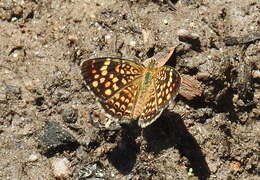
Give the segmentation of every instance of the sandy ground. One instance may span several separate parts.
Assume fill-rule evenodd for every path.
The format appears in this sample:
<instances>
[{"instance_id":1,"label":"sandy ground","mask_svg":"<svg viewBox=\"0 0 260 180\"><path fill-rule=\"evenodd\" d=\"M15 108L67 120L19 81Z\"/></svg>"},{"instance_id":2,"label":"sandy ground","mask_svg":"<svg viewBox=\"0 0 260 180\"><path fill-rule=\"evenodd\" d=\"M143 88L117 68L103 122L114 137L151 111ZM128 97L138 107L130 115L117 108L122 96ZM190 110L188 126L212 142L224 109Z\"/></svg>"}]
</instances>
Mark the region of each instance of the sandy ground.
<instances>
[{"instance_id":1,"label":"sandy ground","mask_svg":"<svg viewBox=\"0 0 260 180\"><path fill-rule=\"evenodd\" d=\"M174 10L165 1L155 0L71 0L66 1L54 0L41 0L37 1L25 0L0 0L0 157L0 179L6 180L81 179L204 179L247 179L254 180L259 179L260 173L259 158L260 116L260 75L259 8L260 4L258 0L185 0L173 1ZM100 125L108 118L99 108L95 99L87 89L82 78L79 65L81 61L90 58L111 56L134 59L140 62L148 58L166 56L168 49L179 44L184 48L171 58L175 68L181 73L196 76L204 90L202 96L189 100L181 96L176 97L176 106L164 112L156 122L144 129L139 128L134 122L115 129L106 129ZM60 173L56 164L62 169Z\"/></svg>"}]
</instances>

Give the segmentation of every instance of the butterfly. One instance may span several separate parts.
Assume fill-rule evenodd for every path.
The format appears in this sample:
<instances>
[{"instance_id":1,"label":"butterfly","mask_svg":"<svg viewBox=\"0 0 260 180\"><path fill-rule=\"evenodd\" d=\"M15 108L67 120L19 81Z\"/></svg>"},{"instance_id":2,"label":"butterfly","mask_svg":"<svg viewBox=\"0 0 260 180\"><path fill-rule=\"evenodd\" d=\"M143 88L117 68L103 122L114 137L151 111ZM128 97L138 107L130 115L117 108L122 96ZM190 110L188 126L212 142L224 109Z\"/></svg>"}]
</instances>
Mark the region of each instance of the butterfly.
<instances>
[{"instance_id":1,"label":"butterfly","mask_svg":"<svg viewBox=\"0 0 260 180\"><path fill-rule=\"evenodd\" d=\"M121 119L138 120L138 125L144 128L152 123L160 116L163 111L176 96L179 90L181 82L181 76L174 68L167 66L156 67L152 64L145 66L142 64L131 60L116 58L96 58L94 59L86 60L81 63L81 72L87 86L95 95L106 112L115 117Z\"/></svg>"}]
</instances>

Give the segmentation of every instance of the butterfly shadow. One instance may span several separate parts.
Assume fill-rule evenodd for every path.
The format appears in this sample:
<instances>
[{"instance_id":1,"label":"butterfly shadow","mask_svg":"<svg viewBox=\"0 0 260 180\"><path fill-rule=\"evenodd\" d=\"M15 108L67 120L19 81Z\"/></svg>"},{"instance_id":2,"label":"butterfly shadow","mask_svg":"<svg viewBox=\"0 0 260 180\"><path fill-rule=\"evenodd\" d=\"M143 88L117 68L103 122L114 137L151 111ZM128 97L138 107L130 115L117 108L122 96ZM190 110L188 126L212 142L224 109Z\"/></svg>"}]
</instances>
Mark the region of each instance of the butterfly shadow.
<instances>
[{"instance_id":1,"label":"butterfly shadow","mask_svg":"<svg viewBox=\"0 0 260 180\"><path fill-rule=\"evenodd\" d=\"M136 162L137 156L139 154L140 150L140 144L137 144L135 140L141 135L141 130L138 126L136 121L133 122L129 124L124 124L122 125L121 138L117 144L117 146L109 153L108 154L108 159L111 164L121 173L125 175L129 174L132 170Z\"/></svg>"},{"instance_id":2,"label":"butterfly shadow","mask_svg":"<svg viewBox=\"0 0 260 180\"><path fill-rule=\"evenodd\" d=\"M166 110L161 116L158 120L149 126L142 130L137 124L137 121L122 126L121 137L117 145L108 155L108 159L111 164L121 173L125 175L129 174L133 169L136 162L137 157L140 151L140 144L136 143L137 137L143 135L147 142L147 151L157 154L163 150L168 149L174 147L179 150L181 156L186 156L190 163L190 166L193 170L194 174L202 180L207 179L210 175L210 171L203 154L196 140L188 131L181 118L178 114L170 112Z\"/></svg>"},{"instance_id":3,"label":"butterfly shadow","mask_svg":"<svg viewBox=\"0 0 260 180\"><path fill-rule=\"evenodd\" d=\"M179 150L180 154L188 159L190 163L190 168L192 168L195 175L201 180L208 179L210 175L210 171L203 154L196 140L188 131L184 123L181 119L180 115L171 112L165 111L159 119L154 123L143 130L143 135L147 142L147 150L156 154L164 150L169 148L174 147Z\"/></svg>"}]
</instances>

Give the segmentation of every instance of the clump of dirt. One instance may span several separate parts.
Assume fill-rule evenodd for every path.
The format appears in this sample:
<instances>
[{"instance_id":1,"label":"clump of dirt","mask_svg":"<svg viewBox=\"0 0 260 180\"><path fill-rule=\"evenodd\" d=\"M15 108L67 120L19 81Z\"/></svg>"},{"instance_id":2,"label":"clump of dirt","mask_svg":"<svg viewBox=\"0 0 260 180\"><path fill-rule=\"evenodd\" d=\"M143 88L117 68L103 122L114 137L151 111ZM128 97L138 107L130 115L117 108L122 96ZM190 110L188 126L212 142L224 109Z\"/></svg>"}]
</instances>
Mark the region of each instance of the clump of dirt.
<instances>
[{"instance_id":1,"label":"clump of dirt","mask_svg":"<svg viewBox=\"0 0 260 180\"><path fill-rule=\"evenodd\" d=\"M60 1L47 1L1 0L0 5L0 132L0 156L5 157L0 160L0 179L55 179L51 163L57 159L66 159L66 179L75 179L191 179L260 179L259 156L260 79L259 72L260 67L259 38L259 4L257 0L189 1L185 0L173 1L124 0ZM165 110L156 122L144 129L140 129L135 121L110 129L100 125L109 118L99 107L95 98L87 89L82 78L79 65L82 60L99 57L118 57L132 59L141 62L150 57L158 59L167 55L169 48L180 47L167 63L174 67L183 75L189 75L199 80L203 90L202 95L188 100L180 95L175 99L176 104ZM49 124L54 128L50 136L45 132L50 132Z\"/></svg>"}]
</instances>

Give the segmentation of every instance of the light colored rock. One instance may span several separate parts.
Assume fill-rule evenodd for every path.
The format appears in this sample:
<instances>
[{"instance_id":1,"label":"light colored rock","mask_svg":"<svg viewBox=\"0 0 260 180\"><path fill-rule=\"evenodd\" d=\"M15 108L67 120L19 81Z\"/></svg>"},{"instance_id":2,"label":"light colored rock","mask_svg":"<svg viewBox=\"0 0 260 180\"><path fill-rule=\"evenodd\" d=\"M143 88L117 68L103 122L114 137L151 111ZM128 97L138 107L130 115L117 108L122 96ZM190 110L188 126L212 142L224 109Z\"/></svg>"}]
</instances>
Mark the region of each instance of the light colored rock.
<instances>
[{"instance_id":1,"label":"light colored rock","mask_svg":"<svg viewBox=\"0 0 260 180\"><path fill-rule=\"evenodd\" d=\"M51 161L51 165L53 172L54 177L58 179L64 179L68 178L70 174L70 170L69 169L70 163L67 158L56 158Z\"/></svg>"}]
</instances>

